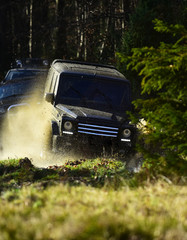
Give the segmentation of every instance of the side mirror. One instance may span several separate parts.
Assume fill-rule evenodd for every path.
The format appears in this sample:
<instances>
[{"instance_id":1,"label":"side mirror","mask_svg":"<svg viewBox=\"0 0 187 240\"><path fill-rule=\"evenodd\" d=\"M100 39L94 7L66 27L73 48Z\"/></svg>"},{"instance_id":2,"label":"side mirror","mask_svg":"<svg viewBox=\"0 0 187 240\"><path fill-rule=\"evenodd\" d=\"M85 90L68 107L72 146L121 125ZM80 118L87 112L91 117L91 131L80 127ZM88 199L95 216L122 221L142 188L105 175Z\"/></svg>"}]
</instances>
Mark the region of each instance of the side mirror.
<instances>
[{"instance_id":1,"label":"side mirror","mask_svg":"<svg viewBox=\"0 0 187 240\"><path fill-rule=\"evenodd\" d=\"M48 103L53 103L54 98L54 94L52 93L45 93L44 97L45 101L50 102Z\"/></svg>"}]
</instances>

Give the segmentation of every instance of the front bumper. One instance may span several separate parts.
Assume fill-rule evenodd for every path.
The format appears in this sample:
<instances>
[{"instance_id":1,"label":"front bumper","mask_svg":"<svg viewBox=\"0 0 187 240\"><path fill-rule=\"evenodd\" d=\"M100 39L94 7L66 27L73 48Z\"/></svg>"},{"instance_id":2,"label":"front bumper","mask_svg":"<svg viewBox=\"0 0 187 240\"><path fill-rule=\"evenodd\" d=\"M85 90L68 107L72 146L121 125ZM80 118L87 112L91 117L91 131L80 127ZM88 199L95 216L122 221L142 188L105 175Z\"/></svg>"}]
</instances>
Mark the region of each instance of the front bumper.
<instances>
[{"instance_id":1,"label":"front bumper","mask_svg":"<svg viewBox=\"0 0 187 240\"><path fill-rule=\"evenodd\" d=\"M114 152L118 152L127 148L132 148L134 144L134 137L128 138L124 140L123 138L118 138L118 136L114 137L109 136L97 135L83 132L69 133L65 131L62 135L63 136L55 135L53 137L53 150L56 151L62 151L65 149L73 149L83 151L81 150L87 149L91 149L96 152L100 152L103 151L103 148L108 149L110 152L112 148Z\"/></svg>"}]
</instances>

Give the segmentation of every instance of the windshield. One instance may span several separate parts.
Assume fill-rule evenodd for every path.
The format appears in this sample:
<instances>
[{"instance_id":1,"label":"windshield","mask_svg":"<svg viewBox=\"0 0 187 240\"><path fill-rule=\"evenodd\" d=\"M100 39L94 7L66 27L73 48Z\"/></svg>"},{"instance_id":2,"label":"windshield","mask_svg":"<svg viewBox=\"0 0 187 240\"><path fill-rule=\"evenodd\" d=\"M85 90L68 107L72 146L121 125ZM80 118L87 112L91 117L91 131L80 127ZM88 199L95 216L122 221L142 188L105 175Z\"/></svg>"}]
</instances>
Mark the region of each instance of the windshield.
<instances>
[{"instance_id":1,"label":"windshield","mask_svg":"<svg viewBox=\"0 0 187 240\"><path fill-rule=\"evenodd\" d=\"M105 109L113 111L119 111L130 110L130 87L128 83L114 79L99 78L95 77L93 78L89 77L75 76L62 76L59 83L59 87L56 98L56 104L61 103L71 105L87 107L97 109L105 110Z\"/></svg>"},{"instance_id":2,"label":"windshield","mask_svg":"<svg viewBox=\"0 0 187 240\"><path fill-rule=\"evenodd\" d=\"M26 82L16 83L14 85L14 83L6 85L2 85L0 88L0 100L1 100L8 97L16 96L20 95L29 94L29 91L31 94L30 90L31 92L32 85L30 81L24 81Z\"/></svg>"},{"instance_id":3,"label":"windshield","mask_svg":"<svg viewBox=\"0 0 187 240\"><path fill-rule=\"evenodd\" d=\"M28 70L10 70L5 77L5 81L7 81L19 78L32 77L38 76L37 77L41 75L41 76L46 74L46 71L42 70L30 70L26 69Z\"/></svg>"}]
</instances>

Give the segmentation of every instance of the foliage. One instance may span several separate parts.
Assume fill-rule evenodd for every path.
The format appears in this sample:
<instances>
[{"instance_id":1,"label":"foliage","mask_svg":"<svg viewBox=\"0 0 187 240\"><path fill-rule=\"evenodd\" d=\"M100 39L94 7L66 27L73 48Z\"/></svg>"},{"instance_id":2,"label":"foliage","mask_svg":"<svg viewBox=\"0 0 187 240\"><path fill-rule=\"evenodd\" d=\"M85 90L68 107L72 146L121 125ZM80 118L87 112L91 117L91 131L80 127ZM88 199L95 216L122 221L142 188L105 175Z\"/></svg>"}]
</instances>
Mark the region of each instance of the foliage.
<instances>
[{"instance_id":1,"label":"foliage","mask_svg":"<svg viewBox=\"0 0 187 240\"><path fill-rule=\"evenodd\" d=\"M95 159L93 160L83 160L69 161L63 166L54 166L48 169L38 169L33 166L27 167L20 166L20 161L16 160L4 161L0 162L0 167L4 169L1 173L1 182L8 183L8 178L12 185L9 182L9 187L3 189L0 195L0 230L1 228L0 240L25 239L51 239L55 240L62 239L130 239L164 239L166 240L175 239L179 240L186 239L186 219L187 205L186 198L187 190L186 186L177 185L161 180L154 184L145 184L140 187L130 188L128 182L124 182L117 188L110 185L94 184L90 184L90 182L99 183L98 176L103 176L107 174L110 176L117 173L121 178L122 171L128 177L124 169L122 169L123 164L109 159ZM23 178L19 177L20 181L16 186L16 177L22 173L26 173ZM83 178L90 178L91 181L79 181ZM31 178L32 172L36 174L37 178ZM56 175L58 177L49 178Z\"/></svg>"},{"instance_id":2,"label":"foliage","mask_svg":"<svg viewBox=\"0 0 187 240\"><path fill-rule=\"evenodd\" d=\"M52 60L55 58L74 59L115 64L115 52L120 49L124 52L130 52L132 47L140 47L144 45L155 43L157 39L152 30L152 19L156 17L169 21L176 21L176 23L184 21L184 12L186 0L161 0L112 0L108 1L104 0L97 1L79 0L45 0L41 1L35 0L1 0L0 13L0 71L4 77L4 71L8 70L12 61L16 58L40 57Z\"/></svg>"},{"instance_id":3,"label":"foliage","mask_svg":"<svg viewBox=\"0 0 187 240\"><path fill-rule=\"evenodd\" d=\"M118 51L117 55L119 59L118 64L119 68L131 82L133 95L133 99L141 98L141 93L140 78L135 71L127 68L128 61L128 57L132 55L131 48L140 48L145 46L150 47L158 47L161 42L165 42L169 41L171 42L175 41L175 38L165 32L154 31L153 27L154 27L153 19L157 18L168 23L181 24L186 25L187 2L185 0L179 1L173 0L167 1L169 0L153 0L139 0L136 7L130 16L128 21L126 30L123 34L122 39L122 43Z\"/></svg>"},{"instance_id":4,"label":"foliage","mask_svg":"<svg viewBox=\"0 0 187 240\"><path fill-rule=\"evenodd\" d=\"M166 41L166 39L171 38L167 35L161 34L153 30L154 25L152 21L153 19L158 18L163 21L170 23L174 23L178 24L181 23L185 23L185 1L180 1L180 3L175 0L167 1L169 0L158 1L160 0L151 1L153 0L140 0L130 18L127 31L124 33L123 37L122 52L126 54L130 54L131 49L135 47L152 46L157 47L160 41ZM167 11L164 10L167 9Z\"/></svg>"},{"instance_id":5,"label":"foliage","mask_svg":"<svg viewBox=\"0 0 187 240\"><path fill-rule=\"evenodd\" d=\"M184 26L176 24L177 25L168 25L160 20L155 20L155 29L160 32L169 33L176 37L177 41L174 43L167 43L161 42L159 48L149 47L137 48L133 49L133 54L130 60L128 67L138 72L140 77L142 77L141 88L142 86L142 93L151 96L146 99L139 99L133 102L135 106L139 111L139 118L143 119L147 122L146 127L146 132L142 135L144 139L144 153L148 160L154 159L153 166L165 166L165 168L171 167L173 169L185 172L186 170L187 138L187 111L187 78L187 31ZM149 149L145 147L146 143Z\"/></svg>"},{"instance_id":6,"label":"foliage","mask_svg":"<svg viewBox=\"0 0 187 240\"><path fill-rule=\"evenodd\" d=\"M26 159L4 161L0 161L0 192L10 188L19 188L32 182L42 182L46 185L48 180L53 181L63 181L61 182L77 185L83 184L97 187L101 187L105 185L109 186L116 188L120 187L124 180L130 181L131 174L126 171L125 167L125 163L114 159L96 158L97 159L87 160L83 159L71 161L67 161L62 165L49 166L48 168L44 169L37 168L32 165L28 165Z\"/></svg>"}]
</instances>

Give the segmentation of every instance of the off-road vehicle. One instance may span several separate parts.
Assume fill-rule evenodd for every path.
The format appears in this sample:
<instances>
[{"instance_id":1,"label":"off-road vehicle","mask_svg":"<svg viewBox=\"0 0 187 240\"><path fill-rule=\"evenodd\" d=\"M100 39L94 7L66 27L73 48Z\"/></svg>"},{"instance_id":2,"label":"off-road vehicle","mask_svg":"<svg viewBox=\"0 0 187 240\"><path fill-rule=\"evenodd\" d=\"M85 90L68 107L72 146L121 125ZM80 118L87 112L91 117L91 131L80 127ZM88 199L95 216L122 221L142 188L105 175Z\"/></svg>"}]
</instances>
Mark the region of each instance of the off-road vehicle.
<instances>
[{"instance_id":1,"label":"off-road vehicle","mask_svg":"<svg viewBox=\"0 0 187 240\"><path fill-rule=\"evenodd\" d=\"M50 126L50 141L48 141L49 147L51 150L56 151L63 150L68 148L73 149L78 149L82 151L86 148L94 151L111 150L118 152L122 150L124 151L132 148L135 140L135 127L129 123L127 111L131 111L131 92L130 83L114 66L89 63L85 62L67 61L58 59L53 61L49 70L46 82L44 97L47 102L52 104L52 114Z\"/></svg>"},{"instance_id":2,"label":"off-road vehicle","mask_svg":"<svg viewBox=\"0 0 187 240\"><path fill-rule=\"evenodd\" d=\"M2 134L4 130L4 128L8 129L7 126L11 125L9 120L10 120L14 123L14 119L18 112L26 110L28 108L30 108L31 104L36 104L38 105L43 99L44 87L45 81L45 77L43 78L36 78L38 77L33 78L27 77L29 78L24 78L18 79L5 82L5 83L0 85L0 152L3 148L2 143L3 139ZM16 128L15 124L11 126Z\"/></svg>"},{"instance_id":3,"label":"off-road vehicle","mask_svg":"<svg viewBox=\"0 0 187 240\"><path fill-rule=\"evenodd\" d=\"M15 62L11 64L11 68L6 74L4 78L1 82L2 85L8 81L26 79L34 79L45 78L47 74L48 68L48 61L46 60L35 58L27 58L25 59L15 60Z\"/></svg>"},{"instance_id":4,"label":"off-road vehicle","mask_svg":"<svg viewBox=\"0 0 187 240\"><path fill-rule=\"evenodd\" d=\"M33 79L42 78L46 77L47 73L47 70L45 69L40 69L24 68L13 68L15 69L10 69L5 76L5 77L2 82L2 84L3 84L9 81L16 80L26 79L26 78L31 80Z\"/></svg>"}]
</instances>

